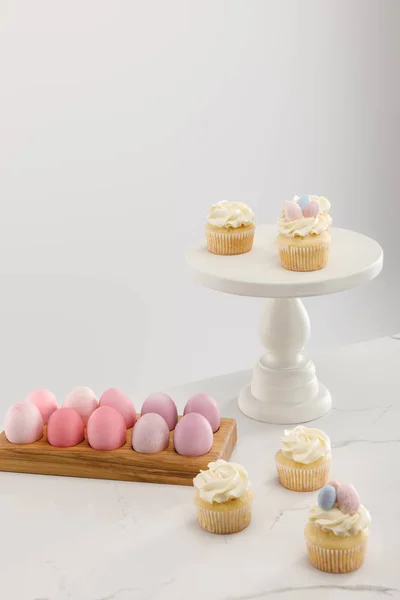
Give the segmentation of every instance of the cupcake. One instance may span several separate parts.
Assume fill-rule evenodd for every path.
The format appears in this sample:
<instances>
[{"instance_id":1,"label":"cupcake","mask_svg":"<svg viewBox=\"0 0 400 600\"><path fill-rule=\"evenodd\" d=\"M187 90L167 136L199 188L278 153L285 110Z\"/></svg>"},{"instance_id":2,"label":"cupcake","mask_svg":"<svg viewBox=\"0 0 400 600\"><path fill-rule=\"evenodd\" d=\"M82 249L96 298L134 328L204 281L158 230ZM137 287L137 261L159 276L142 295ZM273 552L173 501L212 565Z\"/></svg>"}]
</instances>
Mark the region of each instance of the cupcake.
<instances>
[{"instance_id":1,"label":"cupcake","mask_svg":"<svg viewBox=\"0 0 400 600\"><path fill-rule=\"evenodd\" d=\"M246 470L241 465L219 460L208 464L208 470L200 471L193 481L196 492L195 500L198 521L201 527L209 532L219 534L229 534L238 532L244 529L249 525L251 518L252 493Z\"/></svg>"},{"instance_id":2,"label":"cupcake","mask_svg":"<svg viewBox=\"0 0 400 600\"><path fill-rule=\"evenodd\" d=\"M334 482L323 487L318 495L318 503L311 507L308 521L305 530L306 546L311 564L319 570L331 573L348 573L356 570L363 564L366 553L371 518L369 512L360 502L357 492L353 486L348 484L340 485Z\"/></svg>"},{"instance_id":3,"label":"cupcake","mask_svg":"<svg viewBox=\"0 0 400 600\"><path fill-rule=\"evenodd\" d=\"M255 216L252 210L245 203L222 201L211 206L207 221L205 228L206 232L207 246L209 251L214 254L225 255L234 255L246 253L250 251L253 243L255 228L254 220Z\"/></svg>"},{"instance_id":4,"label":"cupcake","mask_svg":"<svg viewBox=\"0 0 400 600\"><path fill-rule=\"evenodd\" d=\"M295 491L312 491L321 488L327 481L331 460L331 445L329 437L319 429L309 428L300 425L291 430L285 430L281 442L281 447L275 456L278 475L281 484L286 488Z\"/></svg>"},{"instance_id":5,"label":"cupcake","mask_svg":"<svg viewBox=\"0 0 400 600\"><path fill-rule=\"evenodd\" d=\"M327 265L331 238L329 231L332 220L329 214L330 208L330 203L325 197L304 195L294 197L292 201L285 202L281 215L277 222L279 231L278 240L279 255L282 267L294 271L313 271L321 269Z\"/></svg>"}]
</instances>

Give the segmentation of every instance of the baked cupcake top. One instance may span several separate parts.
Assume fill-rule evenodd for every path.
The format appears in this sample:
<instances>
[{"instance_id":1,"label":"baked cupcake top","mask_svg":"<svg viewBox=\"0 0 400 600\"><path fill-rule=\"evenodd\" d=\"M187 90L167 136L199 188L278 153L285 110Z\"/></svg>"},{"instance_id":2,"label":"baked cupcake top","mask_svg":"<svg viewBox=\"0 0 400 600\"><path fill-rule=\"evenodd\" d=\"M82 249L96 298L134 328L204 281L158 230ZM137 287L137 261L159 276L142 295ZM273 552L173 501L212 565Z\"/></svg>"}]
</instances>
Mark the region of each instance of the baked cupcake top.
<instances>
[{"instance_id":1,"label":"baked cupcake top","mask_svg":"<svg viewBox=\"0 0 400 600\"><path fill-rule=\"evenodd\" d=\"M249 490L250 486L247 472L243 466L220 459L215 462L208 463L208 470L201 470L199 474L194 478L193 483L201 499L210 503L222 503L234 499L242 497Z\"/></svg>"},{"instance_id":2,"label":"baked cupcake top","mask_svg":"<svg viewBox=\"0 0 400 600\"><path fill-rule=\"evenodd\" d=\"M308 235L318 235L329 228L332 222L332 218L329 214L331 204L324 196L310 195L303 195L300 197L295 195L293 200L285 202L280 216L277 221L279 233L288 237L304 237Z\"/></svg>"},{"instance_id":3,"label":"baked cupcake top","mask_svg":"<svg viewBox=\"0 0 400 600\"><path fill-rule=\"evenodd\" d=\"M222 228L235 229L244 226L248 226L254 223L255 216L250 207L243 203L237 202L221 201L211 206L207 220L208 224L214 227Z\"/></svg>"},{"instance_id":4,"label":"baked cupcake top","mask_svg":"<svg viewBox=\"0 0 400 600\"><path fill-rule=\"evenodd\" d=\"M338 536L346 537L353 536L368 529L371 523L371 517L369 512L361 503L356 489L350 484L344 484L340 485L336 482L331 482L321 489L318 496L318 503L312 506L310 510L309 522L326 532L331 532Z\"/></svg>"},{"instance_id":5,"label":"baked cupcake top","mask_svg":"<svg viewBox=\"0 0 400 600\"><path fill-rule=\"evenodd\" d=\"M304 464L310 464L325 456L329 455L331 451L331 443L329 437L321 430L314 428L310 428L300 425L291 430L285 430L284 434L281 438L281 452L288 458L296 462Z\"/></svg>"}]
</instances>

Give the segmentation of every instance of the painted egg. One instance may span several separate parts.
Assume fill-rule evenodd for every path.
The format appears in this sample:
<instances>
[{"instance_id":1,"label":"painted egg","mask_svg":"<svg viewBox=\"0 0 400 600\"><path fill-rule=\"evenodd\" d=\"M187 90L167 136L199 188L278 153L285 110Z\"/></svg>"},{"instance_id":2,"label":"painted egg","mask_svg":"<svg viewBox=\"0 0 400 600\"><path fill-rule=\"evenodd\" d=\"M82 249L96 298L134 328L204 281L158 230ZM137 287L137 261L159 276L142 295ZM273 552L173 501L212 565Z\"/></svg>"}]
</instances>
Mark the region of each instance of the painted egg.
<instances>
[{"instance_id":1,"label":"painted egg","mask_svg":"<svg viewBox=\"0 0 400 600\"><path fill-rule=\"evenodd\" d=\"M213 434L211 426L209 422L203 415L196 413L189 413L182 417L175 428L174 435L174 447L177 453L186 456L194 457L203 455L209 452L213 444Z\"/></svg>"},{"instance_id":2,"label":"painted egg","mask_svg":"<svg viewBox=\"0 0 400 600\"><path fill-rule=\"evenodd\" d=\"M304 212L304 208L310 203L310 199L308 195L302 195L297 201L298 204L302 211Z\"/></svg>"},{"instance_id":3,"label":"painted egg","mask_svg":"<svg viewBox=\"0 0 400 600\"><path fill-rule=\"evenodd\" d=\"M178 413L176 405L170 396L165 393L158 392L160 393L153 393L147 397L142 407L141 414L143 415L147 413L156 413L162 416L165 420L170 430L174 429L178 420Z\"/></svg>"},{"instance_id":4,"label":"painted egg","mask_svg":"<svg viewBox=\"0 0 400 600\"><path fill-rule=\"evenodd\" d=\"M4 429L7 440L12 443L19 444L27 444L34 443L43 437L43 419L39 410L34 404L22 402L24 403L18 403L9 408L5 416Z\"/></svg>"},{"instance_id":5,"label":"painted egg","mask_svg":"<svg viewBox=\"0 0 400 600\"><path fill-rule=\"evenodd\" d=\"M296 202L292 201L287 201L285 204L285 208L284 210L286 218L288 221L292 221L296 220L301 219L303 215L302 211L300 207Z\"/></svg>"},{"instance_id":6,"label":"painted egg","mask_svg":"<svg viewBox=\"0 0 400 600\"><path fill-rule=\"evenodd\" d=\"M98 407L98 401L93 391L89 387L82 386L75 388L71 391L63 402L63 407L72 408L77 411L82 418L85 424L86 425L90 416Z\"/></svg>"},{"instance_id":7,"label":"painted egg","mask_svg":"<svg viewBox=\"0 0 400 600\"><path fill-rule=\"evenodd\" d=\"M303 210L303 215L308 218L317 216L320 211L320 208L319 203L313 200L306 205Z\"/></svg>"},{"instance_id":8,"label":"painted egg","mask_svg":"<svg viewBox=\"0 0 400 600\"><path fill-rule=\"evenodd\" d=\"M202 414L209 422L214 433L220 428L220 411L217 402L212 397L205 393L197 393L187 401L183 414L195 413Z\"/></svg>"},{"instance_id":9,"label":"painted egg","mask_svg":"<svg viewBox=\"0 0 400 600\"><path fill-rule=\"evenodd\" d=\"M133 427L136 421L136 414L133 403L127 394L120 390L115 388L110 388L103 393L100 399L99 406L108 406L116 410L124 417L127 428Z\"/></svg>"},{"instance_id":10,"label":"painted egg","mask_svg":"<svg viewBox=\"0 0 400 600\"><path fill-rule=\"evenodd\" d=\"M87 437L89 445L96 450L108 451L119 448L125 444L127 431L125 420L119 412L108 406L102 406L93 412L89 418L87 425Z\"/></svg>"},{"instance_id":11,"label":"painted egg","mask_svg":"<svg viewBox=\"0 0 400 600\"><path fill-rule=\"evenodd\" d=\"M53 412L49 419L47 430L47 437L48 441L52 446L59 447L72 447L82 442L84 438L84 430L85 426L82 418L73 408L60 408Z\"/></svg>"},{"instance_id":12,"label":"painted egg","mask_svg":"<svg viewBox=\"0 0 400 600\"><path fill-rule=\"evenodd\" d=\"M37 389L29 394L25 399L24 402L28 402L34 404L39 410L42 416L44 424L47 424L50 416L54 411L58 409L57 399L53 393L45 389Z\"/></svg>"},{"instance_id":13,"label":"painted egg","mask_svg":"<svg viewBox=\"0 0 400 600\"><path fill-rule=\"evenodd\" d=\"M337 492L337 488L338 489L340 485L338 481L334 480L332 481L328 481L327 485L330 486L334 487Z\"/></svg>"},{"instance_id":14,"label":"painted egg","mask_svg":"<svg viewBox=\"0 0 400 600\"><path fill-rule=\"evenodd\" d=\"M343 484L338 487L337 493L337 500L340 510L346 514L355 513L358 509L360 505L360 499L358 493L352 484Z\"/></svg>"},{"instance_id":15,"label":"painted egg","mask_svg":"<svg viewBox=\"0 0 400 600\"><path fill-rule=\"evenodd\" d=\"M154 413L148 413L140 417L133 429L132 434L132 447L136 452L150 454L157 453L168 448L170 432L168 425L161 415Z\"/></svg>"},{"instance_id":16,"label":"painted egg","mask_svg":"<svg viewBox=\"0 0 400 600\"><path fill-rule=\"evenodd\" d=\"M336 501L336 490L333 486L329 485L325 485L320 491L318 495L318 500L317 498L318 506L323 510L330 510L334 505Z\"/></svg>"}]
</instances>

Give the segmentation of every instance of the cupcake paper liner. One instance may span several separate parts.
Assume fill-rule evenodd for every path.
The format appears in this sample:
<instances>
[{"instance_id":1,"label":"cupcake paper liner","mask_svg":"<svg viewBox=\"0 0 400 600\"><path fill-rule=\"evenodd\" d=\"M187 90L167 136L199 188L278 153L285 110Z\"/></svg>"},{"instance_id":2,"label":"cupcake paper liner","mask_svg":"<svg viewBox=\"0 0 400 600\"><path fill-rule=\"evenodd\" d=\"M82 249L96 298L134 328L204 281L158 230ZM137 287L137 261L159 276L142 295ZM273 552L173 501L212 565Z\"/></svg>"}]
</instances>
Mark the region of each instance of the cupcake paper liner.
<instances>
[{"instance_id":1,"label":"cupcake paper liner","mask_svg":"<svg viewBox=\"0 0 400 600\"><path fill-rule=\"evenodd\" d=\"M276 463L279 480L282 485L289 490L302 492L307 491L313 491L321 488L327 483L330 466L330 460L327 460L326 463L321 466L314 468L309 468L301 469L282 465L278 462Z\"/></svg>"},{"instance_id":2,"label":"cupcake paper liner","mask_svg":"<svg viewBox=\"0 0 400 600\"><path fill-rule=\"evenodd\" d=\"M285 269L295 271L301 271L305 272L318 270L324 268L328 262L329 252L329 244L322 244L318 246L307 246L303 247L299 246L294 246L280 247L279 252L281 264Z\"/></svg>"},{"instance_id":3,"label":"cupcake paper liner","mask_svg":"<svg viewBox=\"0 0 400 600\"><path fill-rule=\"evenodd\" d=\"M207 246L209 251L212 253L220 255L232 255L241 254L249 252L252 248L254 236L255 228L250 228L240 229L236 231L218 231L206 229Z\"/></svg>"},{"instance_id":4,"label":"cupcake paper liner","mask_svg":"<svg viewBox=\"0 0 400 600\"><path fill-rule=\"evenodd\" d=\"M316 568L322 571L330 573L348 573L356 570L361 567L365 558L367 547L367 541L353 548L345 549L329 549L315 545L306 540L308 554L310 562Z\"/></svg>"},{"instance_id":5,"label":"cupcake paper liner","mask_svg":"<svg viewBox=\"0 0 400 600\"><path fill-rule=\"evenodd\" d=\"M210 510L197 505L197 516L200 526L207 531L211 533L222 534L230 534L239 532L247 528L251 520L251 501L249 504L233 510L227 511Z\"/></svg>"}]
</instances>

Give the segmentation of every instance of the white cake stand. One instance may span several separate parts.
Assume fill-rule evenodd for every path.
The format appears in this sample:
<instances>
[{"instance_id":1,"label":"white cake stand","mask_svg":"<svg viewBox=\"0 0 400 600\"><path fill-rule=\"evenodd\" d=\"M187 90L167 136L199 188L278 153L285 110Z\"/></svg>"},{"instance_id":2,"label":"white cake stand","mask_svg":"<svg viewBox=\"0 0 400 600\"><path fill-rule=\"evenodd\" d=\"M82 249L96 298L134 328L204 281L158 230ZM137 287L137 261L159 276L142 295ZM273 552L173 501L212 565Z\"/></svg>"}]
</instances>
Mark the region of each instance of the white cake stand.
<instances>
[{"instance_id":1,"label":"white cake stand","mask_svg":"<svg viewBox=\"0 0 400 600\"><path fill-rule=\"evenodd\" d=\"M268 298L261 317L260 330L261 341L267 351L260 359L254 369L252 382L240 392L238 401L241 412L254 419L270 423L287 424L306 422L317 418L328 412L331 406L331 395L325 386L317 380L314 363L302 353L310 334L310 320L300 297L324 295L347 290L373 279L381 272L383 261L383 250L377 242L363 235L349 230L333 228L329 264L322 270L306 273L287 271L280 266L276 242L276 227L272 225L257 226L253 248L250 253L234 256L217 256L208 252L205 242L189 251L186 257L196 281L212 289L237 295Z\"/></svg>"}]
</instances>

